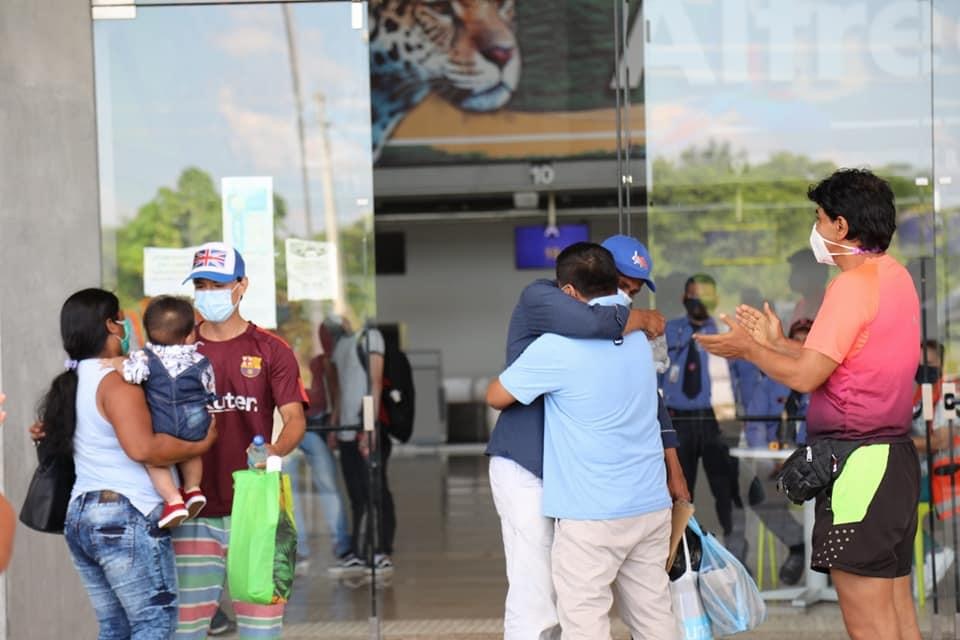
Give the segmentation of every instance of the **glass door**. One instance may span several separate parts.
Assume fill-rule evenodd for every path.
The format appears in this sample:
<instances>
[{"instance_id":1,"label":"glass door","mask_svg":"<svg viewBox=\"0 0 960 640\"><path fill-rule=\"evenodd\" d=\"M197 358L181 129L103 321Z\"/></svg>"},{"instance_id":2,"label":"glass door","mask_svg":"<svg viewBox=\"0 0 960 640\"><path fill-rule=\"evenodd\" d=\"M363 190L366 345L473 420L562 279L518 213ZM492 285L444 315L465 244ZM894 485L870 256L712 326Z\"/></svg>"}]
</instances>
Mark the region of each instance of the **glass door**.
<instances>
[{"instance_id":1,"label":"glass door","mask_svg":"<svg viewBox=\"0 0 960 640\"><path fill-rule=\"evenodd\" d=\"M932 211L929 53L932 39L930 13L925 5L876 0L855 3L653 0L643 3L649 37L644 61L650 245L657 268L657 306L669 319L686 317L682 299L709 283L711 315L732 314L740 302L757 306L768 300L787 331L814 319L828 282L837 272L817 263L808 244L817 206L807 199L807 189L839 168L867 167L890 182L896 197L899 228L889 253L910 268L920 287L920 265L933 279L934 219ZM770 391L768 410L753 394L749 369L710 357L711 403L728 444L741 450L780 444L784 427L778 424L790 390ZM697 512L708 528L724 529L734 553L749 538L752 564L759 544L745 533L757 531L756 518L767 523L784 514L795 521L779 539L781 559L803 541L798 514L790 514L770 481L770 468L746 455L741 461L738 487L745 509L735 508L732 527L718 522L712 508ZM747 525L742 531L737 520L745 514Z\"/></svg>"},{"instance_id":2,"label":"glass door","mask_svg":"<svg viewBox=\"0 0 960 640\"><path fill-rule=\"evenodd\" d=\"M948 1L933 0L931 9L933 37L931 50L932 70L931 84L932 108L933 171L931 177L931 200L934 213L937 263L936 301L937 335L946 348L945 372L954 375L960 365L956 351L960 318L960 282L955 275L960 255L960 230L957 226L960 212L960 153L957 148L960 136L960 41L954 27L960 18L960 7Z\"/></svg>"},{"instance_id":3,"label":"glass door","mask_svg":"<svg viewBox=\"0 0 960 640\"><path fill-rule=\"evenodd\" d=\"M347 1L308 3L189 3L139 4L132 19L95 21L95 41L104 283L118 292L135 334L134 345L145 342L139 319L149 298L162 294L193 295L192 284L182 282L189 270L195 246L221 240L236 246L245 258L249 286L240 305L242 316L287 341L295 353L303 381L316 392L323 367L311 367L319 354L334 355L336 337L358 341L362 329L375 315L372 170L366 5ZM362 562L354 581L327 578L351 543L351 503L342 498L339 519L328 502L330 491L317 493L298 452L285 461L295 482L299 531L297 575L284 620L287 628L327 621L366 621L371 614L371 592ZM352 416L341 415L340 426L360 428L360 396L368 393L365 369L341 372L343 383L358 386ZM316 407L330 400L322 385L311 398L310 423L330 425ZM327 452L328 478L336 491L340 470ZM326 435L314 433L317 455L326 452Z\"/></svg>"}]
</instances>

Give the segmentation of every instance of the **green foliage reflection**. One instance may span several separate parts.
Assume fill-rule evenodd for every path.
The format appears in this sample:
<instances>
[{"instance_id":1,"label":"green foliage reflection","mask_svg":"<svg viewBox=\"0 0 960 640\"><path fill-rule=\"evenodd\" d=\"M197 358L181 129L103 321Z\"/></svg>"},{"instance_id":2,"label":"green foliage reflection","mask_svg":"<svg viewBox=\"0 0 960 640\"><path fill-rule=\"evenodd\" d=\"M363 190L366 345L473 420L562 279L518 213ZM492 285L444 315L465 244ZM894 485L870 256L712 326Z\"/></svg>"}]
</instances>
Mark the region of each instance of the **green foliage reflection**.
<instances>
[{"instance_id":1,"label":"green foliage reflection","mask_svg":"<svg viewBox=\"0 0 960 640\"><path fill-rule=\"evenodd\" d=\"M650 189L649 238L657 273L658 289L657 304L668 316L683 314L678 305L684 280L690 275L704 270L716 277L721 297L720 311L731 312L745 291L753 289L770 301L796 299L788 284L789 268L785 257L807 247L816 207L806 198L807 188L838 168L835 164L788 152L773 153L766 162L750 165L744 152L735 152L728 143L711 141L700 147L688 148L675 159L657 158L653 163ZM919 170L906 165L875 166L874 171L890 182L896 197L899 219L929 215L930 205L913 181ZM906 243L896 236L891 252L905 262L912 256L932 253L932 242Z\"/></svg>"},{"instance_id":2,"label":"green foliage reflection","mask_svg":"<svg viewBox=\"0 0 960 640\"><path fill-rule=\"evenodd\" d=\"M116 230L114 243L116 259L116 291L124 309L136 309L143 304L144 247L182 248L222 239L222 220L221 197L210 174L196 167L184 169L174 187L160 187L153 199L140 207L134 217ZM375 301L372 291L373 257L372 246L367 247L370 235L365 222L361 220L339 230L339 244L346 281L345 292L349 313L355 321L374 315ZM304 363L312 354L316 324L331 307L332 303L291 302L287 301L287 278L285 260L277 258L276 263L278 319L278 333L291 343ZM274 193L274 212L277 231L283 230L288 205L281 195ZM284 256L284 233L275 233L275 256ZM115 274L105 273L104 282L111 282ZM316 234L312 239L323 240L325 234Z\"/></svg>"}]
</instances>

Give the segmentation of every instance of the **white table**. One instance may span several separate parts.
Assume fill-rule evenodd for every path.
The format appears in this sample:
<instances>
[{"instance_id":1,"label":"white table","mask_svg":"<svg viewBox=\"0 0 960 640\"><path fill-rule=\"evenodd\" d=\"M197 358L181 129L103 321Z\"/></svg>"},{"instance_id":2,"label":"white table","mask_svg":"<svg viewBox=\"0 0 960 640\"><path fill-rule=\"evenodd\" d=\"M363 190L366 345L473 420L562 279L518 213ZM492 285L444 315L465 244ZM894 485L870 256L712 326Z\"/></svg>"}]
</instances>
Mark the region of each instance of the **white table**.
<instances>
[{"instance_id":1,"label":"white table","mask_svg":"<svg viewBox=\"0 0 960 640\"><path fill-rule=\"evenodd\" d=\"M789 600L793 606L804 608L821 601L837 602L837 592L829 586L827 575L810 569L812 550L812 536L815 513L815 500L808 500L803 506L804 545L805 551L805 580L802 586L763 591L761 595L766 600L778 601ZM759 449L738 447L730 449L731 455L739 459L752 460L784 460L792 454L795 449Z\"/></svg>"}]
</instances>

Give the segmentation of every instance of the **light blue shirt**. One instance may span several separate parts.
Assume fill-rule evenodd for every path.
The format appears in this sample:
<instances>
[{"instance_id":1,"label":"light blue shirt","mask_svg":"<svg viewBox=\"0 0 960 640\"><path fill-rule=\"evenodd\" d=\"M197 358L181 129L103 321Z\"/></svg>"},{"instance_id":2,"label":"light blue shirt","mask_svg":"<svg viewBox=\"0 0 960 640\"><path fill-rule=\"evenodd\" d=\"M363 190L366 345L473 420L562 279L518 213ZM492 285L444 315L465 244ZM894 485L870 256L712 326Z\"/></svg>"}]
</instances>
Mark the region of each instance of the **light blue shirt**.
<instances>
[{"instance_id":1,"label":"light blue shirt","mask_svg":"<svg viewBox=\"0 0 960 640\"><path fill-rule=\"evenodd\" d=\"M632 517L669 508L672 503L667 490L664 454L657 414L657 383L649 342L642 333L627 335L621 345L609 340L572 339L548 333L534 341L500 377L501 385L520 402L528 405L541 395L545 395L544 485L543 506L545 516L581 520L605 520ZM620 295L595 299L591 304L624 304Z\"/></svg>"},{"instance_id":2,"label":"light blue shirt","mask_svg":"<svg viewBox=\"0 0 960 640\"><path fill-rule=\"evenodd\" d=\"M751 403L754 393L764 377L763 372L755 365L748 361L739 359L729 361L730 378L735 400L738 406L737 413L746 414Z\"/></svg>"},{"instance_id":3,"label":"light blue shirt","mask_svg":"<svg viewBox=\"0 0 960 640\"><path fill-rule=\"evenodd\" d=\"M103 490L111 490L126 497L136 509L147 517L162 501L153 485L144 465L129 458L120 445L115 429L101 414L96 403L97 390L104 377L114 369L101 366L97 358L80 361L77 368L78 382L76 402L76 427L73 443L76 480L71 493L71 500L84 493Z\"/></svg>"}]
</instances>

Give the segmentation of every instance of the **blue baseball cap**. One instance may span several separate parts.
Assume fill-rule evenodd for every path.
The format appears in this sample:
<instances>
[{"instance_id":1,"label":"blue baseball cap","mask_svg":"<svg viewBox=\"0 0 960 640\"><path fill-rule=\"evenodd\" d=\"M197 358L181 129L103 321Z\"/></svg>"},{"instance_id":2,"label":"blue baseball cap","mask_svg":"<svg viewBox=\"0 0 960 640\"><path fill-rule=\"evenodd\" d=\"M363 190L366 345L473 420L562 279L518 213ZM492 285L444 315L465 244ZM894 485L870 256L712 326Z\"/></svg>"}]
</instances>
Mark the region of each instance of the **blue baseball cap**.
<instances>
[{"instance_id":1,"label":"blue baseball cap","mask_svg":"<svg viewBox=\"0 0 960 640\"><path fill-rule=\"evenodd\" d=\"M224 283L239 280L245 276L245 264L243 258L237 250L222 242L210 242L199 247L194 255L192 270L184 282L199 279L205 279L220 283Z\"/></svg>"},{"instance_id":2,"label":"blue baseball cap","mask_svg":"<svg viewBox=\"0 0 960 640\"><path fill-rule=\"evenodd\" d=\"M614 235L603 241L602 246L612 254L618 271L625 276L642 280L646 282L651 291L656 291L655 284L651 276L653 265L649 252L643 243L629 236L623 235Z\"/></svg>"}]
</instances>

